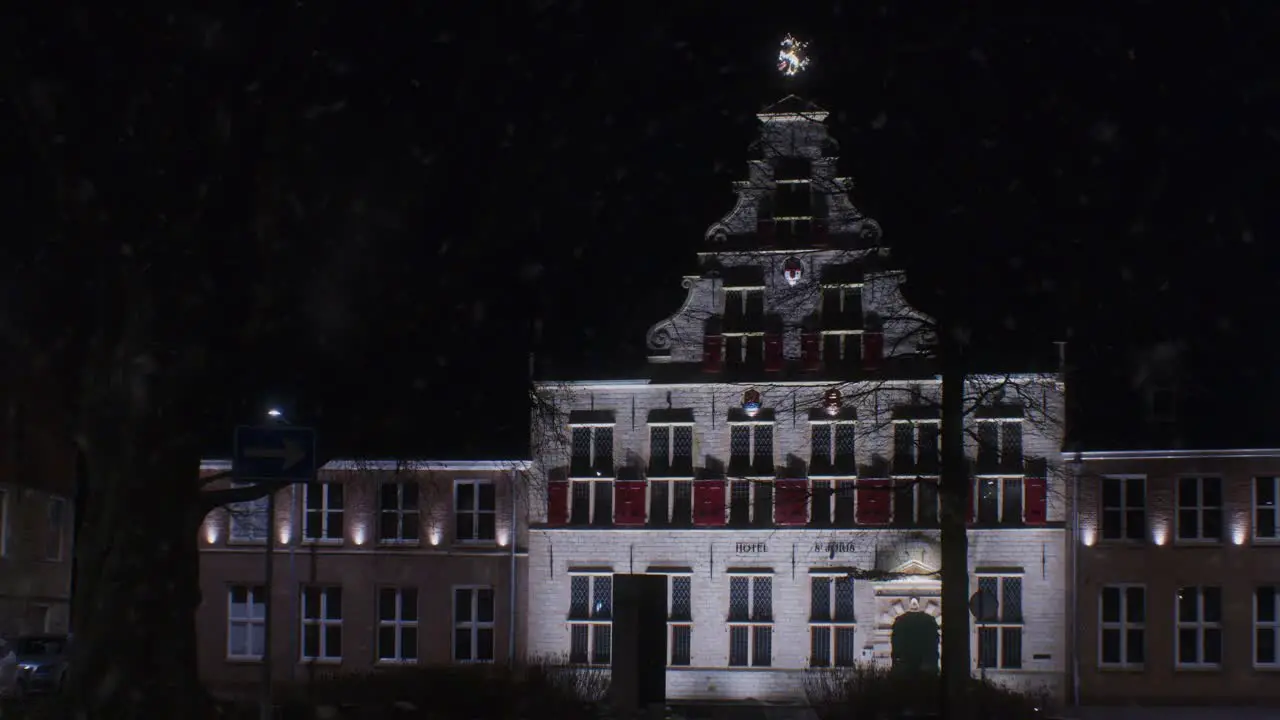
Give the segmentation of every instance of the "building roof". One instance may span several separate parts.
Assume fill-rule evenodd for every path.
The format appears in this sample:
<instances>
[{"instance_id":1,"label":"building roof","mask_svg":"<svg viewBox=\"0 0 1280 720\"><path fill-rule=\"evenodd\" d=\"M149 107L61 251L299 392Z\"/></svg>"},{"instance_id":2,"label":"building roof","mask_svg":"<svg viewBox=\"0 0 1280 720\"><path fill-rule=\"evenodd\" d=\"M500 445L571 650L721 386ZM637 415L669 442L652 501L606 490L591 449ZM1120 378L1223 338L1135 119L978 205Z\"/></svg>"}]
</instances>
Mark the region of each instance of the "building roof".
<instances>
[{"instance_id":1,"label":"building roof","mask_svg":"<svg viewBox=\"0 0 1280 720\"><path fill-rule=\"evenodd\" d=\"M411 459L396 460L392 459L334 459L325 463L320 469L327 471L356 470L391 472L389 471L521 471L528 470L531 465L531 460L433 460ZM229 471L232 467L232 461L228 459L206 459L201 461L201 471Z\"/></svg>"},{"instance_id":2,"label":"building roof","mask_svg":"<svg viewBox=\"0 0 1280 720\"><path fill-rule=\"evenodd\" d=\"M827 115L827 111L808 100L792 94L768 106L759 113L760 116L796 115L823 116L814 118L819 120Z\"/></svg>"}]
</instances>

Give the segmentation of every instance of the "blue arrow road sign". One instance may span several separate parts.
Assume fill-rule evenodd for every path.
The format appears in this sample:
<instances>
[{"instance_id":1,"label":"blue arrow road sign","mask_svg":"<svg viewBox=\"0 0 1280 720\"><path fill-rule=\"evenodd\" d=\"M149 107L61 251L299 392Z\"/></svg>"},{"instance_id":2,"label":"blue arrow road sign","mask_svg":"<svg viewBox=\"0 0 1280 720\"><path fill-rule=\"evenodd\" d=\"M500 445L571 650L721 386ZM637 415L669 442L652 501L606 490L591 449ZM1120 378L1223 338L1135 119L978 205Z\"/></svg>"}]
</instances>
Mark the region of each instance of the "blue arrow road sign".
<instances>
[{"instance_id":1,"label":"blue arrow road sign","mask_svg":"<svg viewBox=\"0 0 1280 720\"><path fill-rule=\"evenodd\" d=\"M290 426L238 426L235 432L233 462L233 476L240 481L272 481L289 482L308 481L314 479L316 472L315 434L314 428Z\"/></svg>"}]
</instances>

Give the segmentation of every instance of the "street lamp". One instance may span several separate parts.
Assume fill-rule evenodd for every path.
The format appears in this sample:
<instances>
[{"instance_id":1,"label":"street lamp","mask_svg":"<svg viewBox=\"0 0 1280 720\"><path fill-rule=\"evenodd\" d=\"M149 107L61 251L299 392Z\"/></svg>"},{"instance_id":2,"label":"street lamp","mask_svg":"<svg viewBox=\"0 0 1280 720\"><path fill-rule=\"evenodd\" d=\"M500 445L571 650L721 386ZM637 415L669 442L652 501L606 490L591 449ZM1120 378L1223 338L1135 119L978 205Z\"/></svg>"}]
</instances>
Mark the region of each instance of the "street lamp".
<instances>
[{"instance_id":1,"label":"street lamp","mask_svg":"<svg viewBox=\"0 0 1280 720\"><path fill-rule=\"evenodd\" d=\"M274 407L267 410L267 414L270 418L279 419L283 417L283 412L279 409Z\"/></svg>"}]
</instances>

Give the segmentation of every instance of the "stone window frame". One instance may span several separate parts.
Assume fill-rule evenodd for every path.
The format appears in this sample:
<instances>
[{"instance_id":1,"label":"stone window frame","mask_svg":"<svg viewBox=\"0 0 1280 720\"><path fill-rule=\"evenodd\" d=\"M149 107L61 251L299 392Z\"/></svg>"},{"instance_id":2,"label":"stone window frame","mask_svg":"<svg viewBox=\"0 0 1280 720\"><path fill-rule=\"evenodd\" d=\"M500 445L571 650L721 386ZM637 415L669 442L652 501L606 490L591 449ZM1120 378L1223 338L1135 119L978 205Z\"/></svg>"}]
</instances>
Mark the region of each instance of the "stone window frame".
<instances>
[{"instance_id":1,"label":"stone window frame","mask_svg":"<svg viewBox=\"0 0 1280 720\"><path fill-rule=\"evenodd\" d=\"M1264 585L1254 588L1252 605L1253 611L1253 666L1258 669L1273 670L1280 669L1280 585ZM1272 656L1271 661L1260 661L1259 656L1259 644L1258 639L1265 633L1271 634ZM1269 591L1271 607L1271 620L1265 621L1260 619L1260 610L1262 606L1264 590Z\"/></svg>"},{"instance_id":2,"label":"stone window frame","mask_svg":"<svg viewBox=\"0 0 1280 720\"><path fill-rule=\"evenodd\" d=\"M266 610L266 588L260 584L236 584L227 586L227 626L226 659L234 661L262 661L263 653L252 653L254 629L265 644ZM244 627L247 652L236 652L233 646L233 638L232 627ZM245 614L237 614L235 598L237 591L243 591L246 601L240 604L246 608ZM256 613L255 608L261 608Z\"/></svg>"},{"instance_id":3,"label":"stone window frame","mask_svg":"<svg viewBox=\"0 0 1280 720\"><path fill-rule=\"evenodd\" d=\"M450 638L450 656L455 663L495 663L497 647L496 625L497 609L497 594L495 588L489 585L454 585L451 594L451 627L453 631ZM459 657L456 638L459 631L469 632L470 653L471 657ZM481 606L481 595L482 591L488 591L491 607L490 620L486 621L479 620L479 610ZM468 620L458 620L459 593L465 593L470 613ZM489 630L489 658L479 657L481 631Z\"/></svg>"},{"instance_id":4,"label":"stone window frame","mask_svg":"<svg viewBox=\"0 0 1280 720\"><path fill-rule=\"evenodd\" d=\"M726 621L729 631L729 642L728 667L773 667L773 640L775 620L773 610L774 572L769 569L752 570L736 569L726 573L730 585L729 606ZM734 618L732 602L732 588L734 580L747 580L747 610L745 618ZM757 584L766 580L769 588L769 610L767 617L756 608ZM746 631L747 658L741 663L734 663L733 648L734 640L739 631ZM761 635L768 637L768 651L762 655L759 649Z\"/></svg>"},{"instance_id":5,"label":"stone window frame","mask_svg":"<svg viewBox=\"0 0 1280 720\"><path fill-rule=\"evenodd\" d=\"M1139 474L1108 474L1100 478L1098 500L1098 542L1103 543L1145 543L1149 531L1148 488L1147 476ZM1117 482L1120 486L1120 505L1110 506L1106 504L1106 486L1107 482ZM1142 488L1142 503L1139 508L1129 504L1129 487L1131 483L1139 483ZM1115 537L1107 537L1107 518L1109 514L1119 516L1118 532ZM1135 512L1141 512L1141 528L1135 537L1131 535L1130 515Z\"/></svg>"},{"instance_id":6,"label":"stone window frame","mask_svg":"<svg viewBox=\"0 0 1280 720\"><path fill-rule=\"evenodd\" d=\"M1099 669L1140 670L1145 668L1148 617L1147 604L1147 586L1142 583L1108 583L1099 588L1098 601L1098 665ZM1107 661L1105 657L1105 635L1108 631L1117 633L1118 648L1120 655L1120 660L1116 662ZM1107 621L1105 613L1105 596L1108 591L1117 593L1117 620ZM1130 620L1132 606L1129 595L1131 590L1141 591L1141 620ZM1139 633L1142 660L1135 662L1130 659L1133 655L1129 636L1134 632Z\"/></svg>"},{"instance_id":7,"label":"stone window frame","mask_svg":"<svg viewBox=\"0 0 1280 720\"><path fill-rule=\"evenodd\" d=\"M415 586L404 586L382 585L377 587L375 655L375 663L380 665L397 664L413 664L419 662L421 651L419 628L421 615L419 589ZM387 593L393 593L393 611L391 617L386 617L383 612L384 608L383 601ZM405 637L412 633L414 651L412 657L406 657L404 649ZM384 645L382 632L389 628L392 634L390 653ZM412 602L406 602L406 593L412 593ZM411 608L413 614L406 613L406 608Z\"/></svg>"},{"instance_id":8,"label":"stone window frame","mask_svg":"<svg viewBox=\"0 0 1280 720\"><path fill-rule=\"evenodd\" d=\"M1272 476L1254 476L1250 485L1252 537L1254 542L1263 544L1280 543L1280 477ZM1260 506L1258 502L1259 491L1263 481L1267 481L1271 484L1272 502L1271 506ZM1271 518L1269 523L1262 522L1263 513L1269 513ZM1265 527L1270 534L1260 534Z\"/></svg>"},{"instance_id":9,"label":"stone window frame","mask_svg":"<svg viewBox=\"0 0 1280 720\"><path fill-rule=\"evenodd\" d=\"M301 541L306 544L342 544L345 538L345 518L346 494L344 484L341 480L318 480L313 482L303 483L302 504L303 530L301 534ZM319 491L320 502L317 508L311 508L311 493ZM312 515L318 516L318 535L311 535ZM335 488L338 499L335 504Z\"/></svg>"},{"instance_id":10,"label":"stone window frame","mask_svg":"<svg viewBox=\"0 0 1280 720\"><path fill-rule=\"evenodd\" d=\"M854 667L860 659L855 655L851 655L847 664L840 663L837 650L841 632L853 633L853 642L856 647L857 622L856 617L856 581L848 572L813 570L809 573L810 597L810 616L808 620L810 639L810 651L807 668ZM848 581L855 606L853 616L848 618L839 618L836 609L837 582ZM826 617L817 617L814 613L814 587L819 582L827 582L827 607ZM823 664L815 664L813 650L817 646L820 631L825 631L825 639L827 662Z\"/></svg>"},{"instance_id":11,"label":"stone window frame","mask_svg":"<svg viewBox=\"0 0 1280 720\"><path fill-rule=\"evenodd\" d=\"M1226 534L1225 482L1222 476L1213 474L1197 475L1188 474L1177 476L1173 501L1175 513L1175 522L1174 543L1179 544L1221 544ZM1182 500L1182 489L1184 481L1196 481L1196 496L1194 505L1183 505ZM1183 520L1184 512L1196 513L1196 535L1183 537ZM1219 503L1215 505L1206 505L1204 499L1206 482L1216 482ZM1218 519L1218 537L1205 536L1205 518L1215 511Z\"/></svg>"},{"instance_id":12,"label":"stone window frame","mask_svg":"<svg viewBox=\"0 0 1280 720\"><path fill-rule=\"evenodd\" d=\"M1024 608L1025 590L1025 571L1008 571L988 570L973 573L976 589L981 592L983 580L994 580L998 591L998 602L997 617L990 619L976 619L972 622L973 632L973 661L976 668L991 670L1020 670L1024 668L1026 625ZM1016 617L1006 614L1007 603L1004 602L1009 581L1018 579L1019 611ZM995 631L995 656L993 664L983 665L982 640L984 631ZM1008 662L1006 640L1015 635L1018 639L1019 654L1014 665Z\"/></svg>"},{"instance_id":13,"label":"stone window frame","mask_svg":"<svg viewBox=\"0 0 1280 720\"><path fill-rule=\"evenodd\" d=\"M612 570L578 570L569 571L570 606L566 621L570 635L570 662L576 664L606 667L611 666L612 656L612 615L614 587ZM575 578L585 578L588 585L588 607L586 616L575 617L572 606L573 586ZM603 613L597 615L595 607L602 578L608 578L609 582L608 588L609 598L608 605ZM585 627L586 639L585 657L576 660L573 651L573 633L582 631ZM602 654L597 652L597 643L607 643L607 650ZM602 642L598 636L602 633L607 634L606 640Z\"/></svg>"},{"instance_id":14,"label":"stone window frame","mask_svg":"<svg viewBox=\"0 0 1280 720\"><path fill-rule=\"evenodd\" d=\"M1178 587L1175 605L1175 622L1174 663L1176 669L1218 670L1222 667L1225 644L1223 621L1224 608L1223 603L1224 597L1223 588L1218 585L1191 585ZM1194 633L1194 660L1183 660L1184 633ZM1207 618L1207 608L1206 595L1211 592L1216 593L1217 597L1218 616L1216 620ZM1183 596L1189 592L1195 592L1194 616L1189 618L1183 615ZM1217 660L1209 660L1210 654L1209 649L1216 647Z\"/></svg>"},{"instance_id":15,"label":"stone window frame","mask_svg":"<svg viewBox=\"0 0 1280 720\"><path fill-rule=\"evenodd\" d=\"M339 585L325 584L305 585L300 592L299 632L299 654L301 662L320 664L340 663L343 658L343 588ZM317 655L307 655L306 631L310 627L317 627ZM338 628L339 646L337 654L329 653L328 630ZM319 613L316 617L309 617L307 607L307 596L312 593L316 593ZM336 613L332 612L331 601L336 594L338 609Z\"/></svg>"}]
</instances>

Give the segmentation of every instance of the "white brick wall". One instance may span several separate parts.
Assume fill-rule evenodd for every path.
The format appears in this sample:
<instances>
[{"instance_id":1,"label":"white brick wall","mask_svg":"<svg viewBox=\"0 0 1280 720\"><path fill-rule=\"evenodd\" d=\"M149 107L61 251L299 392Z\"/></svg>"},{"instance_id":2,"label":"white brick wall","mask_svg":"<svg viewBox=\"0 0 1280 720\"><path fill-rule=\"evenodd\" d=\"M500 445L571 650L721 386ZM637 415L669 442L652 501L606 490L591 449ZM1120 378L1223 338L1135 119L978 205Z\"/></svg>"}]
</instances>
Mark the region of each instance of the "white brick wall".
<instances>
[{"instance_id":1,"label":"white brick wall","mask_svg":"<svg viewBox=\"0 0 1280 720\"><path fill-rule=\"evenodd\" d=\"M692 667L668 671L668 696L680 699L794 699L803 694L802 677L809 655L810 570L874 567L876 550L891 547L910 532L894 530L685 530L674 532L643 530L538 529L531 531L529 593L529 647L533 654L557 654L569 651L570 575L575 568L610 569L617 573L645 573L651 568L690 568L692 572ZM987 676L1030 688L1044 683L1060 689L1066 670L1064 530L1040 528L970 531L970 568L979 572L985 568L1018 569L1022 572L1024 616L1023 671L989 671ZM728 668L729 576L734 569L768 570L773 578L774 634L772 668ZM883 641L885 633L884 601L877 602L876 591L893 594L905 585L904 593L920 595L923 604L938 587L934 576L882 582L854 581L859 650ZM831 541L853 544L854 552L830 554L824 544ZM765 552L738 552L737 543L764 544ZM825 546L815 553L814 542Z\"/></svg>"}]
</instances>

